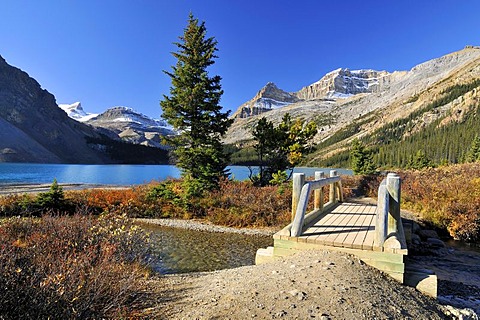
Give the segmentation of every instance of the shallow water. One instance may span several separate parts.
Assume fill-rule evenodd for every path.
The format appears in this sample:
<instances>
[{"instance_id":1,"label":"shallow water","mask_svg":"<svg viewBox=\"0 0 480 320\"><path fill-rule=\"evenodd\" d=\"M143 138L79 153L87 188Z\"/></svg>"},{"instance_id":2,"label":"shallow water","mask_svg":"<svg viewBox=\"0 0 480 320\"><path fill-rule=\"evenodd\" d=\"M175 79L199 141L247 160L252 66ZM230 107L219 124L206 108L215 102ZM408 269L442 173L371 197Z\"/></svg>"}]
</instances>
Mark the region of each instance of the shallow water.
<instances>
[{"instance_id":1,"label":"shallow water","mask_svg":"<svg viewBox=\"0 0 480 320\"><path fill-rule=\"evenodd\" d=\"M476 253L479 257L480 259L480 243L467 243L460 241L458 241L451 239L445 241L446 245L456 249L458 250L465 251L473 253Z\"/></svg>"},{"instance_id":2,"label":"shallow water","mask_svg":"<svg viewBox=\"0 0 480 320\"><path fill-rule=\"evenodd\" d=\"M233 233L225 233L200 231L146 224L140 224L141 227L147 231L151 232L151 242L154 246L153 261L153 269L157 272L164 274L183 273L205 271L211 271L249 265L253 265L255 260L255 255L258 248L264 248L273 244L273 240L272 236L259 235L248 235Z\"/></svg>"}]
</instances>

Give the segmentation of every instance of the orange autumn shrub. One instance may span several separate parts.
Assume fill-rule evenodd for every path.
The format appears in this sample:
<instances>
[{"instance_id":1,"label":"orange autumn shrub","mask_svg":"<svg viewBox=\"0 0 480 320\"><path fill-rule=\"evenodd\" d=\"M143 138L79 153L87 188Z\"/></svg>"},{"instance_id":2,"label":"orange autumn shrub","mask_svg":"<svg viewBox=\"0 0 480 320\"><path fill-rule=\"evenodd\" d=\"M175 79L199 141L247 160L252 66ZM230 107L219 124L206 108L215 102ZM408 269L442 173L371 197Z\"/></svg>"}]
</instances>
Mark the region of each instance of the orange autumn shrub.
<instances>
[{"instance_id":1,"label":"orange autumn shrub","mask_svg":"<svg viewBox=\"0 0 480 320\"><path fill-rule=\"evenodd\" d=\"M129 318L137 311L148 307L149 301L143 281L148 272L142 265L148 253L148 237L137 227L131 225L129 221L119 216L103 216L99 218L83 215L56 217L46 215L40 219L22 218L15 217L1 220L0 225L0 287L2 291L0 297L0 319L72 319Z\"/></svg>"},{"instance_id":2,"label":"orange autumn shrub","mask_svg":"<svg viewBox=\"0 0 480 320\"><path fill-rule=\"evenodd\" d=\"M199 201L199 205L204 209L206 219L214 223L230 226L241 227L246 227L283 226L290 223L291 199L291 189L290 184L286 184L279 186L255 187L250 181L231 181L225 180L221 182L219 190L212 192Z\"/></svg>"},{"instance_id":3,"label":"orange autumn shrub","mask_svg":"<svg viewBox=\"0 0 480 320\"><path fill-rule=\"evenodd\" d=\"M400 175L402 180L401 199L403 208L409 209L418 213L424 221L440 229L448 231L453 238L469 242L480 242L480 163L473 163L418 170L395 171ZM385 177L384 175L372 175L343 177L342 181L346 190L351 190L353 194L373 197L377 197L378 186Z\"/></svg>"}]
</instances>

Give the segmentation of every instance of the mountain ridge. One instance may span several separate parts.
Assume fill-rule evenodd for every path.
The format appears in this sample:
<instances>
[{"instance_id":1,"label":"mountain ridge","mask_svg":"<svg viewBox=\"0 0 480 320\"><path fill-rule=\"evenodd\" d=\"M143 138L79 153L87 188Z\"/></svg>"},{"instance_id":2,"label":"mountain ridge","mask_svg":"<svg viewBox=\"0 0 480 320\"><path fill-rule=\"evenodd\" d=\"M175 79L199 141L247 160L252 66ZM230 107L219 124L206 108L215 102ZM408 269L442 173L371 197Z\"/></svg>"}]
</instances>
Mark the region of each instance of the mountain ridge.
<instances>
[{"instance_id":1,"label":"mountain ridge","mask_svg":"<svg viewBox=\"0 0 480 320\"><path fill-rule=\"evenodd\" d=\"M377 130L386 124L405 118L446 94L443 92L456 85L470 82L474 79L480 78L480 50L476 47L466 47L466 48L416 65L411 70L391 72L383 83L382 89L369 93L359 93L349 97L332 99L327 98L319 99L304 100L248 118L236 119L226 136L224 142L240 148L250 145L252 137L251 132L259 118L264 117L275 123L279 123L284 114L288 113L293 117L316 122L319 130L315 138L317 145L333 137L337 141L328 145L324 150L316 152L317 157L312 157L308 165L315 165L316 160L331 156L348 147L348 143L354 138L360 138ZM475 101L477 93L466 93L458 98L461 103L450 102L443 106L422 114L423 118L416 119L415 126L412 131L419 130L427 124L444 115L457 106L464 110L471 107L464 101ZM399 139L405 139L402 135Z\"/></svg>"},{"instance_id":2,"label":"mountain ridge","mask_svg":"<svg viewBox=\"0 0 480 320\"><path fill-rule=\"evenodd\" d=\"M0 162L28 162L51 163L138 163L142 161L150 163L167 163L167 151L156 148L149 148L145 146L128 144L113 140L109 131L73 120L57 105L54 95L42 88L38 82L19 68L9 65L4 58L0 56ZM77 111L83 110L77 105Z\"/></svg>"},{"instance_id":3,"label":"mountain ridge","mask_svg":"<svg viewBox=\"0 0 480 320\"><path fill-rule=\"evenodd\" d=\"M123 141L153 147L165 149L166 147L162 141L164 136L174 135L175 131L165 120L153 119L128 107L121 106L117 106L108 109L102 113L85 121L87 124L112 131Z\"/></svg>"},{"instance_id":4,"label":"mountain ridge","mask_svg":"<svg viewBox=\"0 0 480 320\"><path fill-rule=\"evenodd\" d=\"M62 110L58 108L54 96L46 90L41 88L40 84L25 72L18 68L9 65L4 58L0 56L0 117L3 121L4 127L0 141L0 161L18 162L60 162L73 163L77 162L94 163L101 163L108 160L106 156L91 148L85 140L85 136L99 137L99 135L93 128L73 121Z\"/></svg>"}]
</instances>

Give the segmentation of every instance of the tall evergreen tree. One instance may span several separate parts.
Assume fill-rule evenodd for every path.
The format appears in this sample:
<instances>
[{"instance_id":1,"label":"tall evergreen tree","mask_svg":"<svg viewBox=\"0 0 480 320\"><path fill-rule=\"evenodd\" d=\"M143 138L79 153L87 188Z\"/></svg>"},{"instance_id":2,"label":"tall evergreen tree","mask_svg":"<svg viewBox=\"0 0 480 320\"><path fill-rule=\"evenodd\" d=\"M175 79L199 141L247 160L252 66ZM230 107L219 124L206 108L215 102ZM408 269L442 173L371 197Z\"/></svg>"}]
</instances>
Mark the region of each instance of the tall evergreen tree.
<instances>
[{"instance_id":1,"label":"tall evergreen tree","mask_svg":"<svg viewBox=\"0 0 480 320\"><path fill-rule=\"evenodd\" d=\"M200 22L190 14L187 26L184 30L184 35L179 37L179 42L173 43L178 47L178 51L171 54L177 59L176 65L172 67L172 72L164 71L171 79L170 96L164 95L164 99L160 104L163 110L163 116L180 134L172 139L177 164L183 171L183 176L191 193L198 195L204 190L217 189L219 179L226 175L226 169L229 159L229 155L225 154L221 139L233 121L228 118L230 112L222 112L222 108L219 104L223 91L220 84L221 76L209 76L207 68L214 63L217 42L213 37L207 37L207 30L204 22Z\"/></svg>"},{"instance_id":2,"label":"tall evergreen tree","mask_svg":"<svg viewBox=\"0 0 480 320\"><path fill-rule=\"evenodd\" d=\"M432 161L428 158L423 150L417 150L416 154L411 157L407 165L407 168L419 170L426 168L433 167L434 165Z\"/></svg>"},{"instance_id":3,"label":"tall evergreen tree","mask_svg":"<svg viewBox=\"0 0 480 320\"><path fill-rule=\"evenodd\" d=\"M373 160L373 156L372 152L365 147L364 144L357 139L354 139L352 143L352 147L350 151L350 156L351 166L354 174L370 174L374 173L376 169Z\"/></svg>"},{"instance_id":4,"label":"tall evergreen tree","mask_svg":"<svg viewBox=\"0 0 480 320\"><path fill-rule=\"evenodd\" d=\"M476 135L471 144L470 148L467 153L465 158L465 162L473 162L480 161L480 137L477 135Z\"/></svg>"}]
</instances>

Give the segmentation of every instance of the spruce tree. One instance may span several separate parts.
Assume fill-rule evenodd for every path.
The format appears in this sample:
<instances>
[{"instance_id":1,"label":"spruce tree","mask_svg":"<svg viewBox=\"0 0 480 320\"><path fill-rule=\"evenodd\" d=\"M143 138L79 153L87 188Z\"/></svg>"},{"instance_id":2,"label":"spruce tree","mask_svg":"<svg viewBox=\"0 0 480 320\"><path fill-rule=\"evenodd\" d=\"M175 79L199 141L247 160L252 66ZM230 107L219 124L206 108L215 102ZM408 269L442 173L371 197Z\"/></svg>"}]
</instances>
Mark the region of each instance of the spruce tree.
<instances>
[{"instance_id":1,"label":"spruce tree","mask_svg":"<svg viewBox=\"0 0 480 320\"><path fill-rule=\"evenodd\" d=\"M365 147L364 144L357 139L354 139L352 143L352 147L350 151L350 156L351 166L354 174L374 174L376 169L373 160L373 156L372 152Z\"/></svg>"},{"instance_id":2,"label":"spruce tree","mask_svg":"<svg viewBox=\"0 0 480 320\"><path fill-rule=\"evenodd\" d=\"M466 162L475 162L480 160L480 138L477 134L470 145L470 148L467 153L465 159Z\"/></svg>"},{"instance_id":3,"label":"spruce tree","mask_svg":"<svg viewBox=\"0 0 480 320\"><path fill-rule=\"evenodd\" d=\"M226 176L226 167L229 161L229 155L225 154L221 139L233 121L228 118L230 112L222 112L222 108L219 104L223 91L220 83L221 77L217 75L211 77L206 69L214 63L217 42L213 37L207 37L207 30L204 22L200 22L190 14L187 26L184 30L184 34L179 37L179 42L174 43L178 48L177 52L171 54L178 60L171 72L164 71L171 79L170 96L164 95L164 100L160 102L163 112L162 117L180 133L170 140L174 147L173 151L177 164L182 170L183 177L187 183L188 193L198 195L203 191L217 188L220 177Z\"/></svg>"}]
</instances>

